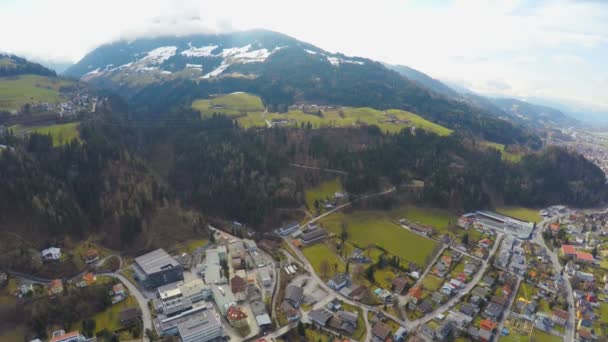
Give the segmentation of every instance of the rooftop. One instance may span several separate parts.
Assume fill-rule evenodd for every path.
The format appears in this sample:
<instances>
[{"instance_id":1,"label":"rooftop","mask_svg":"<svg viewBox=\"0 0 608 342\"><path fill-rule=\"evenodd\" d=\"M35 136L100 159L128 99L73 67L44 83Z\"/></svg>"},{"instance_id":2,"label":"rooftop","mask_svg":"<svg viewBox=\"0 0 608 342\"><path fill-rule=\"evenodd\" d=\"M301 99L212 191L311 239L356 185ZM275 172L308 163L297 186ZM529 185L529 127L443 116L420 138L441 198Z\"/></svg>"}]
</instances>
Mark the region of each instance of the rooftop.
<instances>
[{"instance_id":1,"label":"rooftop","mask_svg":"<svg viewBox=\"0 0 608 342\"><path fill-rule=\"evenodd\" d=\"M198 317L190 319L177 325L180 336L184 339L188 339L188 337L193 337L199 335L203 331L207 331L210 329L217 328L221 329L221 325L216 316L213 310L206 310L201 313Z\"/></svg>"},{"instance_id":2,"label":"rooftop","mask_svg":"<svg viewBox=\"0 0 608 342\"><path fill-rule=\"evenodd\" d=\"M179 266L179 263L166 252L162 249L158 249L154 251L144 255L140 256L135 259L135 262L147 275L161 272L167 269Z\"/></svg>"}]
</instances>

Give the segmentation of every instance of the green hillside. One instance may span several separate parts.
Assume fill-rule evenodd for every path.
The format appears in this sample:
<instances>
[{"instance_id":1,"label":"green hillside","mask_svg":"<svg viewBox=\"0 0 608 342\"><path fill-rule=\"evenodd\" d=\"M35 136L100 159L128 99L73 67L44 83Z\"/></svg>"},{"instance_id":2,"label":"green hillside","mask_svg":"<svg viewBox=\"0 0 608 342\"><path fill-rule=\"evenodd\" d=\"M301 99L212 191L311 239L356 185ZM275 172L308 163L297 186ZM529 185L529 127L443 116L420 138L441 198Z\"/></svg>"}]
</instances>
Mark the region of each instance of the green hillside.
<instances>
[{"instance_id":1,"label":"green hillside","mask_svg":"<svg viewBox=\"0 0 608 342\"><path fill-rule=\"evenodd\" d=\"M296 110L291 110L286 113L265 113L261 99L257 96L245 93L233 93L206 100L197 100L193 102L192 107L200 112L202 117L208 117L215 113L219 113L231 117L237 117L240 124L245 128L258 127L266 127L274 125L279 120L288 120L284 125L295 126L310 123L314 128L329 127L355 127L365 125L376 125L384 132L396 133L406 127L417 127L444 136L451 134L452 130L429 121L411 112L393 109L385 111L364 107L359 108L347 107L341 107L329 109L321 109L320 112Z\"/></svg>"},{"instance_id":2,"label":"green hillside","mask_svg":"<svg viewBox=\"0 0 608 342\"><path fill-rule=\"evenodd\" d=\"M44 76L32 75L24 75L13 77L0 77L0 111L17 111L24 105L28 103L37 103L42 102L57 103L61 101L60 88L66 86L73 85L73 81L61 80Z\"/></svg>"}]
</instances>

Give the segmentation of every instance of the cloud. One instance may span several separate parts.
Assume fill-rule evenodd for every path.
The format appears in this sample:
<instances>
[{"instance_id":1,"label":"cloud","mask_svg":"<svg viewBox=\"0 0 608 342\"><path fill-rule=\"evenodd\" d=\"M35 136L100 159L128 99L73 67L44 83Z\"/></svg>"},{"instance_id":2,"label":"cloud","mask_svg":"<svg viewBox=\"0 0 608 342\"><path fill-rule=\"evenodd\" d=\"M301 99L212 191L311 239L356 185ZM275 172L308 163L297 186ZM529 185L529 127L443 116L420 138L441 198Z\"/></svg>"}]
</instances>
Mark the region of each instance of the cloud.
<instances>
[{"instance_id":1,"label":"cloud","mask_svg":"<svg viewBox=\"0 0 608 342\"><path fill-rule=\"evenodd\" d=\"M438 2L421 0L380 0L372 5L362 1L351 1L346 9L342 1L311 0L307 1L261 0L47 0L0 0L0 31L13 33L0 35L0 47L11 52L48 59L76 61L97 46L118 39L132 39L143 36L180 35L204 32L221 32L255 28L264 28L281 32L331 51L370 58L394 64L406 64L438 78L464 79L481 89L491 89L509 94L533 93L539 89L554 96L574 96L598 99L608 98L605 87L598 87L597 70L604 70L608 54L608 1L531 0L511 1L455 0ZM495 79L508 84L510 88L497 84ZM564 69L564 63L577 67Z\"/></svg>"},{"instance_id":2,"label":"cloud","mask_svg":"<svg viewBox=\"0 0 608 342\"><path fill-rule=\"evenodd\" d=\"M552 57L553 62L558 64L573 65L581 65L586 64L586 63L585 59L581 58L580 56L569 54L557 54Z\"/></svg>"}]
</instances>

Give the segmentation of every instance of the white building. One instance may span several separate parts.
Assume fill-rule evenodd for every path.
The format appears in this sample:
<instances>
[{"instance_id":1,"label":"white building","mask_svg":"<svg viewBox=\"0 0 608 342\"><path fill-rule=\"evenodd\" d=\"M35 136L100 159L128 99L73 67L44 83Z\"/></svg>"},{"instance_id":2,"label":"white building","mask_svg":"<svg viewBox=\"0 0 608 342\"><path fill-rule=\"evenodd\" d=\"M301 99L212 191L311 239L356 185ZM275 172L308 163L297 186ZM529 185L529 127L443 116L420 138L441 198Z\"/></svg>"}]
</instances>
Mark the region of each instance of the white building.
<instances>
[{"instance_id":1,"label":"white building","mask_svg":"<svg viewBox=\"0 0 608 342\"><path fill-rule=\"evenodd\" d=\"M47 249L44 249L41 253L41 255L42 259L47 260L59 260L61 257L61 248L51 247Z\"/></svg>"}]
</instances>

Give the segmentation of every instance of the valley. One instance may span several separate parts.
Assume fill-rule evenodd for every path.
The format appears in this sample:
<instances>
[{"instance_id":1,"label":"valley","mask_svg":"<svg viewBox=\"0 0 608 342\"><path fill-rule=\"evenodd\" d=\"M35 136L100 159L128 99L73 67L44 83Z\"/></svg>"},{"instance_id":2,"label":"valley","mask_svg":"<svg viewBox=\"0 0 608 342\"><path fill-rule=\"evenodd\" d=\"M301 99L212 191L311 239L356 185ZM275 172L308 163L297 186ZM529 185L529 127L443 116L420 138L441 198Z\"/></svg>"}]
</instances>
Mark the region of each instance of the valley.
<instances>
[{"instance_id":1,"label":"valley","mask_svg":"<svg viewBox=\"0 0 608 342\"><path fill-rule=\"evenodd\" d=\"M415 69L332 52L274 31L253 30L137 38L110 42L94 48L62 75L16 56L0 54L0 228L0 340L13 341L235 341L309 341L341 339L356 341L586 341L586 335L598 340L607 337L608 232L605 133L562 126L579 124L559 110L511 98L492 98L452 88Z\"/></svg>"}]
</instances>

